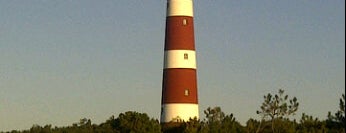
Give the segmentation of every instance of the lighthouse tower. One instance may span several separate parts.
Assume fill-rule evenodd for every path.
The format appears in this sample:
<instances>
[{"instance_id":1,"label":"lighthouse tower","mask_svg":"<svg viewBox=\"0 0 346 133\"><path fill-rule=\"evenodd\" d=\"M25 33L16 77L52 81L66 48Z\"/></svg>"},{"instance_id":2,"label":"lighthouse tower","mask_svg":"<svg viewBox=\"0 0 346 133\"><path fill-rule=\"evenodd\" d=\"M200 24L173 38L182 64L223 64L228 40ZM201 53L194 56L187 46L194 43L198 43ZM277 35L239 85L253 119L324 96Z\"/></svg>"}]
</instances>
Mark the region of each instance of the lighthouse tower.
<instances>
[{"instance_id":1,"label":"lighthouse tower","mask_svg":"<svg viewBox=\"0 0 346 133\"><path fill-rule=\"evenodd\" d=\"M196 59L196 55L194 41L194 33L193 10L193 0L167 0L167 6L166 27L165 36L164 59L163 77L162 88L161 123L174 122L181 120L187 121L191 118L199 117L197 89Z\"/></svg>"}]
</instances>

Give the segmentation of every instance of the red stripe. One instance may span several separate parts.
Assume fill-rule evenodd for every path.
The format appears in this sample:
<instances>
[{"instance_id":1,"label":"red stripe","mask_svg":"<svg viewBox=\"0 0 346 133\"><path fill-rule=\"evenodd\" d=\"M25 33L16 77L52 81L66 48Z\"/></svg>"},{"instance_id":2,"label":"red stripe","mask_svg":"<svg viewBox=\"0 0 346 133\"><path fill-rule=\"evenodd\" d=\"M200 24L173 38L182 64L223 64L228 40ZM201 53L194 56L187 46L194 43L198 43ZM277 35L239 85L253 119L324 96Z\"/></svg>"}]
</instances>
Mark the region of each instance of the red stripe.
<instances>
[{"instance_id":1,"label":"red stripe","mask_svg":"<svg viewBox=\"0 0 346 133\"><path fill-rule=\"evenodd\" d=\"M194 39L194 32L193 17L183 16L172 16L166 18L166 23L165 50L175 50L180 49L191 50L195 50ZM186 21L186 25L183 24L184 18Z\"/></svg>"},{"instance_id":2,"label":"red stripe","mask_svg":"<svg viewBox=\"0 0 346 133\"><path fill-rule=\"evenodd\" d=\"M196 70L194 69L164 69L163 74L162 96L162 104L169 103L198 103L197 94L197 85ZM187 97L185 94L185 90L189 91Z\"/></svg>"}]
</instances>

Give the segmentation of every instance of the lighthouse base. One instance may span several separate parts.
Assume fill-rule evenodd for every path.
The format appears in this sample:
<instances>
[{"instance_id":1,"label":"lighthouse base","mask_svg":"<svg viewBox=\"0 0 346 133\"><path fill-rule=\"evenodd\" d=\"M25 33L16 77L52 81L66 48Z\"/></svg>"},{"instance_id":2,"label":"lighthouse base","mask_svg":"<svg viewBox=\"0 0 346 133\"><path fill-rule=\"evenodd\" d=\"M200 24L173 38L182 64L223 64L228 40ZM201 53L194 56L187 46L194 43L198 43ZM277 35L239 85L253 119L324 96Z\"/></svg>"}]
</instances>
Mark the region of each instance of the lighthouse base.
<instances>
[{"instance_id":1,"label":"lighthouse base","mask_svg":"<svg viewBox=\"0 0 346 133\"><path fill-rule=\"evenodd\" d=\"M172 122L176 122L189 121L189 119L197 118L198 120L199 115L198 104L182 103L170 103L168 104L163 104L161 108L161 117L160 122L163 123Z\"/></svg>"}]
</instances>

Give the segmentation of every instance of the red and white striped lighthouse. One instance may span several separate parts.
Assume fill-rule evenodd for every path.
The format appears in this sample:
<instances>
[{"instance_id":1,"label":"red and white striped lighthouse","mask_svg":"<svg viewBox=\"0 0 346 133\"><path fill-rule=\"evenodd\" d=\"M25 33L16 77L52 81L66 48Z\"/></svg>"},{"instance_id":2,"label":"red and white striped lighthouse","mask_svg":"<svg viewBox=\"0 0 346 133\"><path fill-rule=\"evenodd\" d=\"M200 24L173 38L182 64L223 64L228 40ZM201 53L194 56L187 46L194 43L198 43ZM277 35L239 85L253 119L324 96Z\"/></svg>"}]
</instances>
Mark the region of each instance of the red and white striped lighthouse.
<instances>
[{"instance_id":1,"label":"red and white striped lighthouse","mask_svg":"<svg viewBox=\"0 0 346 133\"><path fill-rule=\"evenodd\" d=\"M197 88L196 60L196 56L194 40L194 33L193 10L193 0L167 0L167 6L166 27L165 36L164 59L164 63L162 87L161 123L165 123L173 121L182 120L186 121L190 118L198 117L199 116Z\"/></svg>"}]
</instances>

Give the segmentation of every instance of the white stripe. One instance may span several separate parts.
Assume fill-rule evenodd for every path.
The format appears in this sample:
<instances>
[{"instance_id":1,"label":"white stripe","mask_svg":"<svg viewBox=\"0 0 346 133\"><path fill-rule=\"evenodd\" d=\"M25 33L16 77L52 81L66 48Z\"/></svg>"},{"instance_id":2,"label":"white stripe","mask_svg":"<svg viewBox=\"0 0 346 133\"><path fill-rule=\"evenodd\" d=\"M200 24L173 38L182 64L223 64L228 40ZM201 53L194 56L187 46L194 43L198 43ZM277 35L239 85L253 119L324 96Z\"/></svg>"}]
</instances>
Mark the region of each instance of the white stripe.
<instances>
[{"instance_id":1,"label":"white stripe","mask_svg":"<svg viewBox=\"0 0 346 133\"><path fill-rule=\"evenodd\" d=\"M187 68L196 69L196 52L192 50L166 50L164 54L164 68Z\"/></svg>"},{"instance_id":2,"label":"white stripe","mask_svg":"<svg viewBox=\"0 0 346 133\"><path fill-rule=\"evenodd\" d=\"M161 110L161 117L160 121L163 122L169 122L173 121L174 122L178 122L182 120L187 121L191 118L197 117L198 119L199 117L199 115L198 104L189 104L179 103L176 103L172 104L163 104Z\"/></svg>"},{"instance_id":3,"label":"white stripe","mask_svg":"<svg viewBox=\"0 0 346 133\"><path fill-rule=\"evenodd\" d=\"M168 5L167 10L167 16L193 16L193 0L167 0L168 4L166 5Z\"/></svg>"}]
</instances>

